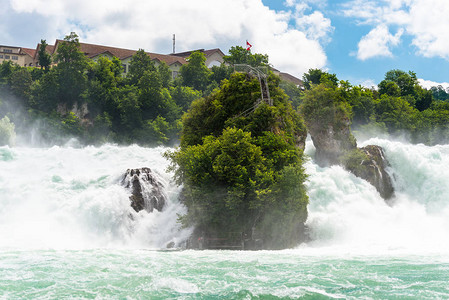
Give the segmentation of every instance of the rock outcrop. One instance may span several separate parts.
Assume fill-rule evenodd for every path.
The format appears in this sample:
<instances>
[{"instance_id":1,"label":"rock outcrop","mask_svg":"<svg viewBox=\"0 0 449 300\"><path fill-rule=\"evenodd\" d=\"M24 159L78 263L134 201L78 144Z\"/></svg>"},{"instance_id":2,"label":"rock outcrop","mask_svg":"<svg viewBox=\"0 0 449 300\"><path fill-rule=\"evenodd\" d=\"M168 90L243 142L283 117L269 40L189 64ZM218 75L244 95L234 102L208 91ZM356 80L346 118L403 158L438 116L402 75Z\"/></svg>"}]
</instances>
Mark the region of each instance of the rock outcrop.
<instances>
[{"instance_id":1,"label":"rock outcrop","mask_svg":"<svg viewBox=\"0 0 449 300\"><path fill-rule=\"evenodd\" d=\"M327 166L339 164L342 156L346 153L356 148L357 146L355 139L352 135L349 128L350 123L349 120L344 120L345 126L334 126L331 124L325 127L318 125L310 126L309 131L314 145L316 149L315 160L319 166Z\"/></svg>"},{"instance_id":2,"label":"rock outcrop","mask_svg":"<svg viewBox=\"0 0 449 300\"><path fill-rule=\"evenodd\" d=\"M389 164L387 160L385 159L382 147L375 145L367 145L369 146L357 149L365 154L358 159L353 157L354 161L347 161L345 168L356 176L366 180L375 187L381 196L383 198L388 201L394 196L394 189L390 175L385 171Z\"/></svg>"},{"instance_id":3,"label":"rock outcrop","mask_svg":"<svg viewBox=\"0 0 449 300\"><path fill-rule=\"evenodd\" d=\"M350 128L351 123L350 118L350 108L349 104L342 101L338 92L334 89L325 85L319 85L307 93L302 103L301 110L303 116L314 145L316 149L315 158L316 163L322 167L333 165L341 165L354 174L359 177L366 180L373 185L385 200L391 199L394 195L394 191L391 178L386 171L388 164L385 158L381 147L372 145L362 148L357 148L356 140L352 134Z\"/></svg>"},{"instance_id":4,"label":"rock outcrop","mask_svg":"<svg viewBox=\"0 0 449 300\"><path fill-rule=\"evenodd\" d=\"M164 207L166 202L166 197L163 191L164 186L157 178L150 168L143 167L145 168L132 169L128 169L124 175L121 183L126 188L131 189L131 196L129 197L131 202L131 207L137 212L145 209L147 212L151 212L155 209L161 212Z\"/></svg>"}]
</instances>

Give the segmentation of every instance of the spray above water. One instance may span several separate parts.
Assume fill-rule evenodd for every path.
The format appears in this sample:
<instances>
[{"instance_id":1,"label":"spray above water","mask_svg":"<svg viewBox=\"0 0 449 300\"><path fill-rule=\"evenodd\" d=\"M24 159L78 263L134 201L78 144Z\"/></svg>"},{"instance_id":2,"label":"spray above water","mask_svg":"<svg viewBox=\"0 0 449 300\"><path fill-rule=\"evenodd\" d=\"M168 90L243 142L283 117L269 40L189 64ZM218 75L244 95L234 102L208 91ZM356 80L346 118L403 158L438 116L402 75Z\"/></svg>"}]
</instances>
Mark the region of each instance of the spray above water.
<instances>
[{"instance_id":1,"label":"spray above water","mask_svg":"<svg viewBox=\"0 0 449 300\"><path fill-rule=\"evenodd\" d=\"M165 173L167 163L161 154L168 149L162 147L150 149L136 146L121 147L110 145L98 147L73 148L69 147L35 148L18 148L0 147L0 248L42 248L75 249L107 247L130 247L163 248L169 243L180 244L189 234L189 230L180 230L176 214L184 212L184 208L177 200L178 188L170 183L170 175ZM151 213L144 211L136 212L130 204L131 191L120 184L124 173L129 168L136 168L144 165L150 165L158 179L164 183L167 202L162 212L156 210Z\"/></svg>"},{"instance_id":2,"label":"spray above water","mask_svg":"<svg viewBox=\"0 0 449 300\"><path fill-rule=\"evenodd\" d=\"M388 171L393 175L396 193L395 204L391 206L387 205L377 192L371 185L347 172L340 167L321 168L311 162L305 167L309 176L308 188L310 199L308 224L312 240L309 244L315 251L319 247L324 251L337 251L363 253L378 253L395 251L404 252L449 252L449 243L446 238L449 233L449 180L449 171L446 167L449 163L449 145L429 147L421 145L413 145L379 139L371 139L364 144L375 144L383 147L391 166ZM310 148L305 151L312 155L314 149Z\"/></svg>"},{"instance_id":3,"label":"spray above water","mask_svg":"<svg viewBox=\"0 0 449 300\"><path fill-rule=\"evenodd\" d=\"M112 145L98 147L73 148L69 147L33 148L20 148L0 147L0 248L45 248L68 249L103 248L164 248L169 244L178 246L189 237L191 230L181 228L177 220L179 214L185 214L185 208L178 200L180 188L171 182L171 175L165 172L168 163L161 154L168 148L144 148L137 146L120 147ZM421 145L413 145L380 139L372 139L364 143L382 146L391 165L388 172L393 176L396 193L394 206L387 205L372 185L337 166L322 169L310 160L306 165L309 178L307 185L310 199L308 225L311 241L299 247L300 251L313 254L332 253L381 253L394 251L415 253L426 252L449 252L449 214L449 180L449 145L429 147ZM162 209L135 211L131 206L132 190L122 185L123 176L127 169L143 167L148 165L162 186L166 201ZM309 143L305 153L313 155L313 146Z\"/></svg>"}]
</instances>

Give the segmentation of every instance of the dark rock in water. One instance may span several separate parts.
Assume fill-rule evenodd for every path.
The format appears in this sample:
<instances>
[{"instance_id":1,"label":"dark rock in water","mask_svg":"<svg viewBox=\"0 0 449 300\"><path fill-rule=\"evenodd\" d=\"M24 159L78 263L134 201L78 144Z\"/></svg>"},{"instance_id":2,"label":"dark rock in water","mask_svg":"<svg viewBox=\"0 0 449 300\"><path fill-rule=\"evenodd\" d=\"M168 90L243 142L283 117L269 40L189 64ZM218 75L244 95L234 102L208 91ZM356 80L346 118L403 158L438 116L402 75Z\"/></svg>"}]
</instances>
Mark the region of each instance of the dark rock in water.
<instances>
[{"instance_id":1,"label":"dark rock in water","mask_svg":"<svg viewBox=\"0 0 449 300\"><path fill-rule=\"evenodd\" d=\"M146 211L151 212L155 209L161 212L166 202L166 197L163 191L164 186L157 178L150 168L143 167L145 168L132 169L128 169L122 180L122 185L131 190L132 195L130 196L131 206L136 212L138 212L145 209Z\"/></svg>"},{"instance_id":2,"label":"dark rock in water","mask_svg":"<svg viewBox=\"0 0 449 300\"><path fill-rule=\"evenodd\" d=\"M169 242L166 246L167 249L170 249L175 247L175 243L176 242L173 241Z\"/></svg>"},{"instance_id":3,"label":"dark rock in water","mask_svg":"<svg viewBox=\"0 0 449 300\"><path fill-rule=\"evenodd\" d=\"M360 161L356 167L354 164L350 165L346 165L346 168L355 175L361 178L366 180L375 187L380 194L383 199L387 200L391 199L394 195L394 190L391 179L390 175L385 171L388 166L388 161L385 159L384 154L382 147L374 145L369 145L358 150L362 151L365 155L365 158Z\"/></svg>"}]
</instances>

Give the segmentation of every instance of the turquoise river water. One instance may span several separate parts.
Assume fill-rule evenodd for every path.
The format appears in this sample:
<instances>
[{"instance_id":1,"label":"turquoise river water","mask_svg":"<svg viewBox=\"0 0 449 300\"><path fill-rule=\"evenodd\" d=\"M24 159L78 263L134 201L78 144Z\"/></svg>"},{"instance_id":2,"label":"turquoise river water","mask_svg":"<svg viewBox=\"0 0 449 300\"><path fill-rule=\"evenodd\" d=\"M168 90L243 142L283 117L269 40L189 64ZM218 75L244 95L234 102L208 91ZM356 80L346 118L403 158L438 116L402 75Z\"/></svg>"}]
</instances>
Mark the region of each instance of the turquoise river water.
<instances>
[{"instance_id":1,"label":"turquoise river water","mask_svg":"<svg viewBox=\"0 0 449 300\"><path fill-rule=\"evenodd\" d=\"M220 251L168 250L165 245L172 242L180 248L192 229L180 229L175 219L186 210L178 201L179 188L174 185L166 172L167 162L161 155L167 148L144 148L136 146L64 147L39 148L25 147L0 147L0 299L307 299L449 299L449 145L429 147L373 138L363 144L376 144L384 147L396 188L395 205L387 206L373 187L339 167L320 168L310 160L305 164L309 177L307 184L310 199L308 225L312 240L295 248L281 251ZM162 212L134 212L129 205L130 192L119 183L127 168L150 167L164 184L169 203ZM308 146L306 153L313 155L313 147Z\"/></svg>"}]
</instances>

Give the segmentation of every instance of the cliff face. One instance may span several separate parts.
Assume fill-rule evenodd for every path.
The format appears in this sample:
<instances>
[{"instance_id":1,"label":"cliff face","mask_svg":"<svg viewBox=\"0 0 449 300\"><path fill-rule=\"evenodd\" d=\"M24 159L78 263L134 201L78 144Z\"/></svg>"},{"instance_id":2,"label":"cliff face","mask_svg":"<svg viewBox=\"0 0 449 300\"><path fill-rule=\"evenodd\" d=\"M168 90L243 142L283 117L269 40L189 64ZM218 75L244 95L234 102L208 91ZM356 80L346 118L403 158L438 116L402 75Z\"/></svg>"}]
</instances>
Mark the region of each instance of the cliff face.
<instances>
[{"instance_id":1,"label":"cliff face","mask_svg":"<svg viewBox=\"0 0 449 300\"><path fill-rule=\"evenodd\" d=\"M342 121L343 126L340 125L336 128L333 124L329 124L323 127L317 119L312 125L310 121L308 128L314 145L316 149L315 159L319 166L326 166L340 164L341 157L347 152L356 148L356 142L349 129L350 122L348 118Z\"/></svg>"}]
</instances>

